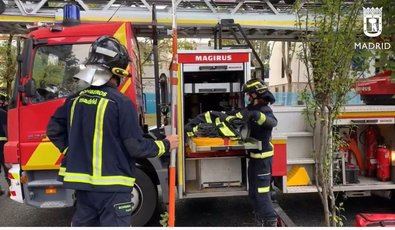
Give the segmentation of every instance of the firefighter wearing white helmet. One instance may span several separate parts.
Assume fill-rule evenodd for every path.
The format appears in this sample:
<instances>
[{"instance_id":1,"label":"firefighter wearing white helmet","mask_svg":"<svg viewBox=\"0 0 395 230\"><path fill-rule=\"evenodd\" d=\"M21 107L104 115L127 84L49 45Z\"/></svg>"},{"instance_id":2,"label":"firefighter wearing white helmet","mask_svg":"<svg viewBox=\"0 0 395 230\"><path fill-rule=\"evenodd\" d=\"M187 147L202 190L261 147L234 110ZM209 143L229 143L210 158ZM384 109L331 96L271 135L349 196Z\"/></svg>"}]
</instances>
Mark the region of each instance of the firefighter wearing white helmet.
<instances>
[{"instance_id":1,"label":"firefighter wearing white helmet","mask_svg":"<svg viewBox=\"0 0 395 230\"><path fill-rule=\"evenodd\" d=\"M246 109L235 115L247 121L250 132L250 136L262 142L262 150L249 150L249 157L250 157L248 169L249 189L249 196L253 204L255 214L255 218L259 226L268 226L275 227L277 224L277 217L273 208L270 193L271 174L272 170L273 145L271 143L272 129L277 125L277 121L269 105L274 103L275 99L264 82L258 79L252 79L243 84L243 91L248 97L249 103Z\"/></svg>"},{"instance_id":2,"label":"firefighter wearing white helmet","mask_svg":"<svg viewBox=\"0 0 395 230\"><path fill-rule=\"evenodd\" d=\"M131 194L135 181L135 158L160 157L178 145L178 139L176 135L172 135L163 140L154 140L144 138L138 123L136 110L129 98L120 93L117 89L123 77L129 75L126 69L129 62L129 56L125 47L118 42L115 38L104 36L99 38L92 44L85 69L78 73L75 77L88 83L90 87L66 99L64 105L59 108L51 118L47 130L47 135L60 151L65 154L59 172L59 180L63 182L65 188L75 190L76 200L76 209L72 221L72 226L130 226L132 211Z\"/></svg>"}]
</instances>

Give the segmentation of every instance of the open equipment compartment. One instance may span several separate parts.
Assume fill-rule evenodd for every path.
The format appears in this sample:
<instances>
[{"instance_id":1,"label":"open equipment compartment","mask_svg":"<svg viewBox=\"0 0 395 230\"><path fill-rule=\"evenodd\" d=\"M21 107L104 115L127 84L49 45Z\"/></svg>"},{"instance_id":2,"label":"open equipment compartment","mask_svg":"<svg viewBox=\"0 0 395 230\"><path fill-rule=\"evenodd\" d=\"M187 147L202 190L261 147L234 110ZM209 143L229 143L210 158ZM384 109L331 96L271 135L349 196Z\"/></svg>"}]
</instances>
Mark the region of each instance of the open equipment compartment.
<instances>
[{"instance_id":1,"label":"open equipment compartment","mask_svg":"<svg viewBox=\"0 0 395 230\"><path fill-rule=\"evenodd\" d=\"M242 86L246 80L250 75L250 50L229 50L229 52L222 50L211 50L209 51L188 51L180 52L179 57L179 61L181 64L182 106L182 117L181 119L183 127L191 119L204 112L212 110L217 111L230 111L244 107L244 95L242 92ZM224 144L208 144L204 146L198 145L184 135L183 138L183 162L185 167L184 174L184 196L189 197L226 196L243 195L247 195L247 163L245 149L252 148L256 148L260 143L252 141L245 144L228 140L224 140ZM216 139L221 141L221 137Z\"/></svg>"}]
</instances>

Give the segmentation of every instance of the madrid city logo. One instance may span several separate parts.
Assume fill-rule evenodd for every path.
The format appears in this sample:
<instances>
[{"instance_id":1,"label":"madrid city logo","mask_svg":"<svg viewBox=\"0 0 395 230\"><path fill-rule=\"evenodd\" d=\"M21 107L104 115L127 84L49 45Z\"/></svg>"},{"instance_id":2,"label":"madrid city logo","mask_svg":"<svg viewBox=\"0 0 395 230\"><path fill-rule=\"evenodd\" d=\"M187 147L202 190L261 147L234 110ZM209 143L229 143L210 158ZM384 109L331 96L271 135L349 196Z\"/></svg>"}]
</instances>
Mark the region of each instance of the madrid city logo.
<instances>
[{"instance_id":1,"label":"madrid city logo","mask_svg":"<svg viewBox=\"0 0 395 230\"><path fill-rule=\"evenodd\" d=\"M380 35L382 31L382 7L380 8L376 7L378 8L371 7L373 8L363 8L364 32L365 35L369 37L376 37Z\"/></svg>"},{"instance_id":2,"label":"madrid city logo","mask_svg":"<svg viewBox=\"0 0 395 230\"><path fill-rule=\"evenodd\" d=\"M366 7L368 8L363 7L363 28L364 34L370 38L374 38L380 36L382 32L383 28L382 19L382 11L383 7L377 8L379 7ZM384 49L386 50L391 49L391 43L387 42L360 42L354 44L354 48L357 49L367 49L371 50Z\"/></svg>"}]
</instances>

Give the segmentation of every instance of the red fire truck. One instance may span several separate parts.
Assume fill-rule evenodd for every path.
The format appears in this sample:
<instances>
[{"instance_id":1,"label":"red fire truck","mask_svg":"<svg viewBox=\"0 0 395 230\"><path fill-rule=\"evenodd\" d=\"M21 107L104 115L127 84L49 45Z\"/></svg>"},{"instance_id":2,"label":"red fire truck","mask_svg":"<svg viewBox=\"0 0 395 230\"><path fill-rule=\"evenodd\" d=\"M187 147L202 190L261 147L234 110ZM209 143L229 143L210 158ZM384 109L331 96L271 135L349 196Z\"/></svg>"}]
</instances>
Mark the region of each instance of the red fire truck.
<instances>
[{"instance_id":1,"label":"red fire truck","mask_svg":"<svg viewBox=\"0 0 395 230\"><path fill-rule=\"evenodd\" d=\"M395 105L395 99L394 97L395 93L395 84L391 78L392 72L391 70L386 70L366 79L361 80L357 82L356 88L357 92L361 95L361 99L368 105Z\"/></svg>"},{"instance_id":2,"label":"red fire truck","mask_svg":"<svg viewBox=\"0 0 395 230\"><path fill-rule=\"evenodd\" d=\"M13 200L37 207L44 208L67 207L73 205L72 192L61 188L62 184L56 180L59 166L63 156L46 136L46 128L50 117L59 106L64 102L65 98L86 86L73 80L73 76L82 68L89 52L90 43L102 35L114 36L126 46L132 59L129 67L132 77L123 82L119 90L130 98L138 111L141 125L143 125L143 108L141 75L137 42L130 23L106 23L104 24L90 24L67 27L58 25L49 27L43 27L29 33L24 40L22 52L18 55L19 68L14 84L11 104L8 113L8 141L5 146L5 160L11 167L8 175L12 182L10 189L10 196ZM138 160L137 183L134 193L134 225L142 225L146 223L154 212L157 202L157 184L166 185L167 172L165 164L158 159L151 159L147 160ZM163 186L162 191L167 192L167 186Z\"/></svg>"},{"instance_id":3,"label":"red fire truck","mask_svg":"<svg viewBox=\"0 0 395 230\"><path fill-rule=\"evenodd\" d=\"M67 27L56 26L40 28L28 34L24 42L23 50L18 57L19 66L8 116L8 141L5 147L5 160L11 167L8 175L11 180L10 193L12 200L41 208L55 208L73 206L73 191L62 189L62 184L56 180L62 155L45 135L47 123L50 117L67 96L78 91L86 86L74 81L73 76L82 68L89 51L90 43L100 36L107 35L116 37L128 48L132 61L129 70L133 74L118 89L130 98L140 113L140 122L143 126L143 105L139 59L137 43L130 23L108 23L104 24L90 24ZM177 152L177 198L182 199L212 197L248 195L247 171L248 161L244 150L259 148L260 142L250 139L244 141L191 139L184 136L183 128L190 118L209 110L224 111L245 107L242 85L251 78L251 59L254 53L249 49L229 49L227 50L181 51L178 56L178 80L168 82L176 82L177 100L171 100L176 111L177 130L182 140ZM275 184L285 193L296 193L317 192L314 179L314 160L311 154L314 141L314 136L303 115L303 107L274 106L273 110L279 122L273 133L272 143L274 147L273 172ZM164 204L168 202L168 159L153 158L148 160L137 160L138 168L136 175L136 185L133 191L133 226L143 225L148 222L158 204L158 198L161 193ZM335 122L339 128L356 127L359 134L370 125L375 124L385 138L384 144L391 150L395 144L395 136L392 128L395 123L395 106L347 106ZM359 177L359 183L349 179L347 175L351 172L347 167L345 153L338 153L338 167L339 181L334 181L335 191L348 193L355 196L369 195L375 191L390 191L395 189L394 183L363 176ZM355 160L351 159L347 163L355 165ZM391 166L395 167L395 156Z\"/></svg>"}]
</instances>

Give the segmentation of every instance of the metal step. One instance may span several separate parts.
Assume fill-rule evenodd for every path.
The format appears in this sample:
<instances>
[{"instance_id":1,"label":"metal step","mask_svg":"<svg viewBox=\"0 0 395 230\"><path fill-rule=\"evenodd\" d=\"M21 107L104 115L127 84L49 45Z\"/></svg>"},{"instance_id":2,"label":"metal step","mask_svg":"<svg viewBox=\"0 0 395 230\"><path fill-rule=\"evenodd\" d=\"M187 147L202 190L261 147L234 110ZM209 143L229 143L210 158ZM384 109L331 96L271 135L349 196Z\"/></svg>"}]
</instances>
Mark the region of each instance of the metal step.
<instances>
[{"instance_id":1,"label":"metal step","mask_svg":"<svg viewBox=\"0 0 395 230\"><path fill-rule=\"evenodd\" d=\"M312 193L317 192L317 187L314 185L309 185L305 186L288 186L286 189L286 193Z\"/></svg>"},{"instance_id":2,"label":"metal step","mask_svg":"<svg viewBox=\"0 0 395 230\"><path fill-rule=\"evenodd\" d=\"M316 161L312 158L295 158L293 159L288 159L287 164L290 165L306 164L314 164L315 162Z\"/></svg>"},{"instance_id":3,"label":"metal step","mask_svg":"<svg viewBox=\"0 0 395 230\"><path fill-rule=\"evenodd\" d=\"M36 180L28 182L27 186L31 188L34 187L44 187L51 186L60 187L64 184L63 183L58 181L54 179L45 179L43 180Z\"/></svg>"},{"instance_id":4,"label":"metal step","mask_svg":"<svg viewBox=\"0 0 395 230\"><path fill-rule=\"evenodd\" d=\"M63 201L47 201L40 204L41 209L42 208L56 208L69 207L70 205Z\"/></svg>"}]
</instances>

